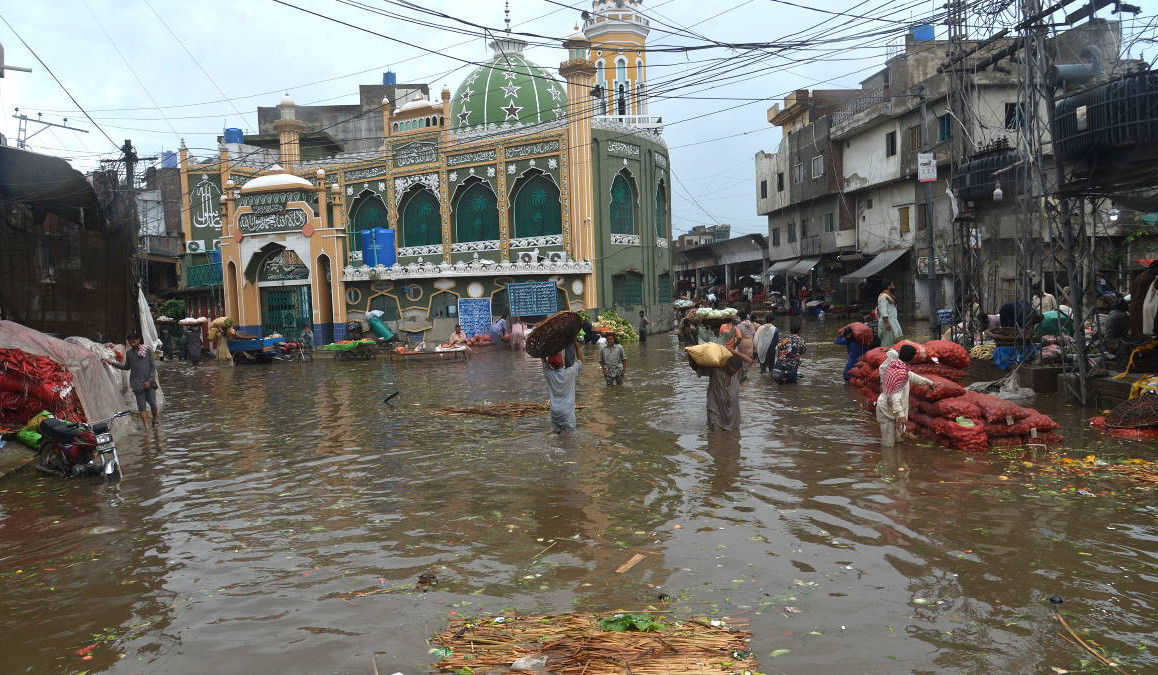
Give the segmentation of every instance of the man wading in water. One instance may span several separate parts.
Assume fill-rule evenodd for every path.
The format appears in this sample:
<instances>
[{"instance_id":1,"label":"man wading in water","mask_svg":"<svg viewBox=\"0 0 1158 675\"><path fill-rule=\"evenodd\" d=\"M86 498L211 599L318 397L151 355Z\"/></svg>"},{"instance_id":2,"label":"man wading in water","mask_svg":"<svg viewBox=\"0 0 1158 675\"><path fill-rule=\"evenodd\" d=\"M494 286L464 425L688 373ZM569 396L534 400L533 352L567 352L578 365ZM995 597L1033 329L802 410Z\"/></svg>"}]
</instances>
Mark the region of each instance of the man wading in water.
<instances>
[{"instance_id":1,"label":"man wading in water","mask_svg":"<svg viewBox=\"0 0 1158 675\"><path fill-rule=\"evenodd\" d=\"M562 351L543 360L542 370L548 387L550 405L551 433L556 434L576 430L577 422L575 408L576 386L581 365L575 345L571 343Z\"/></svg>"}]
</instances>

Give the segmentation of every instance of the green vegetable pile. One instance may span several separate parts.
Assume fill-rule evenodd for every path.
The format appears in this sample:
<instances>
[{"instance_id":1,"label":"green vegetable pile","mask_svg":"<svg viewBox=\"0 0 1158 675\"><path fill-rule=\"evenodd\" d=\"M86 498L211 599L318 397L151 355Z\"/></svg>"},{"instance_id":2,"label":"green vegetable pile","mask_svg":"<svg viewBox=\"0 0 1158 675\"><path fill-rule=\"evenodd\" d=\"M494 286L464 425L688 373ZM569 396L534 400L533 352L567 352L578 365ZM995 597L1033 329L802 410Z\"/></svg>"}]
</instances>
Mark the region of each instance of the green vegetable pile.
<instances>
[{"instance_id":1,"label":"green vegetable pile","mask_svg":"<svg viewBox=\"0 0 1158 675\"><path fill-rule=\"evenodd\" d=\"M607 331L614 332L621 343L629 343L638 342L639 336L636 330L627 319L621 318L614 309L608 309L599 315L598 320L593 324L596 330L602 332Z\"/></svg>"},{"instance_id":2,"label":"green vegetable pile","mask_svg":"<svg viewBox=\"0 0 1158 675\"><path fill-rule=\"evenodd\" d=\"M629 613L625 614L618 614L598 620L600 628L606 631L618 632L637 631L662 631L666 629L665 625L656 621L647 613Z\"/></svg>"}]
</instances>

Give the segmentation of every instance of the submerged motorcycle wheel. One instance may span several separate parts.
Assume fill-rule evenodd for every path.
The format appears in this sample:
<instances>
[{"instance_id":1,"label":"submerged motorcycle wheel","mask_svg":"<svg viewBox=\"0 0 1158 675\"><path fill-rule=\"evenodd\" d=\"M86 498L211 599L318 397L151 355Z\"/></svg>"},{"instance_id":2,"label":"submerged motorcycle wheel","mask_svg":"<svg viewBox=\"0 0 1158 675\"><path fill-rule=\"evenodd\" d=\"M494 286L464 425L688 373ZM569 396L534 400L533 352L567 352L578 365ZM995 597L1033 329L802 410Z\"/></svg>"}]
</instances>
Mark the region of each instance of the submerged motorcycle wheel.
<instances>
[{"instance_id":1,"label":"submerged motorcycle wheel","mask_svg":"<svg viewBox=\"0 0 1158 675\"><path fill-rule=\"evenodd\" d=\"M43 441L39 445L36 468L44 472L49 473L68 476L70 473L67 468L67 462L59 449L53 442Z\"/></svg>"}]
</instances>

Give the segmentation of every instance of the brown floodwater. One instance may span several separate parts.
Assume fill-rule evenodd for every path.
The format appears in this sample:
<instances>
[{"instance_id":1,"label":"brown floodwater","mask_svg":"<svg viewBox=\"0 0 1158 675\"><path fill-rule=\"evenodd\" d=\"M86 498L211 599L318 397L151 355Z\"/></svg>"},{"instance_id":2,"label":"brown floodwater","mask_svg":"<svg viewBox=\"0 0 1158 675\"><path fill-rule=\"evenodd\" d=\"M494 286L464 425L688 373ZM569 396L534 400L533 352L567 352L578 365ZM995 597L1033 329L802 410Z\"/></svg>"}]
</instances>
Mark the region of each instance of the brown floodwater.
<instances>
[{"instance_id":1,"label":"brown floodwater","mask_svg":"<svg viewBox=\"0 0 1158 675\"><path fill-rule=\"evenodd\" d=\"M545 399L537 361L492 348L467 362L395 364L388 359L226 368L163 364L161 375L170 406L157 433L133 432L120 439L126 478L116 486L51 478L26 470L0 480L0 673L370 673L375 652L379 672L423 673L432 659L426 640L451 616L647 608L668 593L675 615L704 614L747 622L763 673L1052 673L1051 667L1079 670L1085 653L1061 637L1047 597L1058 595L1074 629L1114 653L1131 672L1158 672L1158 503L1154 491L1102 477L1053 479L1021 466L1022 457L965 454L912 442L882 453L875 426L840 379L844 348L813 343L805 360L801 385L779 387L756 374L743 385L743 433L710 433L705 429L704 381L689 370L672 336L655 336L645 345L630 345L627 386L606 389L589 350L579 390L579 432L548 438L546 415L513 420L435 415L437 407ZM1084 428L1086 413L1041 396L1035 405L1058 418L1075 454L1155 456L1142 444L1106 439ZM438 583L424 593L413 586L423 572L436 573ZM614 571L639 549L650 552L625 574ZM817 340L837 325L808 327Z\"/></svg>"}]
</instances>

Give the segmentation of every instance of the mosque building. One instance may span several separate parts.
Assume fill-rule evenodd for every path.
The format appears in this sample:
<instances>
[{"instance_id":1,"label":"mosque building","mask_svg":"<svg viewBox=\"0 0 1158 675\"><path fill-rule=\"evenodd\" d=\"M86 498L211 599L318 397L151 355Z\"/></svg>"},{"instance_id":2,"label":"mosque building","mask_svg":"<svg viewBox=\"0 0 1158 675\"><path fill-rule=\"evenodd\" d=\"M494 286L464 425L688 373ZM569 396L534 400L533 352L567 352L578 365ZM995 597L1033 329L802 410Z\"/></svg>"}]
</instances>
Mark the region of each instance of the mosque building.
<instances>
[{"instance_id":1,"label":"mosque building","mask_svg":"<svg viewBox=\"0 0 1158 675\"><path fill-rule=\"evenodd\" d=\"M595 0L582 29L561 43L566 57L554 72L533 63L525 54L527 43L507 33L491 41L492 55L467 75L453 92L444 87L435 98L427 85L389 85L381 102L339 120L286 98L279 104L268 133L239 137L228 130L217 156L196 161L182 148L180 162L184 191L183 223L193 265L220 257L225 312L249 333L297 335L303 324L312 323L319 344L343 338L348 324L377 309L395 330L441 338L460 320L467 329L508 313L533 321L561 309L603 310L614 306L625 318L644 310L658 327L671 316L670 165L660 117L649 114L645 44L650 29L637 0ZM341 135L371 139L376 148L350 148ZM341 124L358 124L356 133L330 134Z\"/></svg>"}]
</instances>

